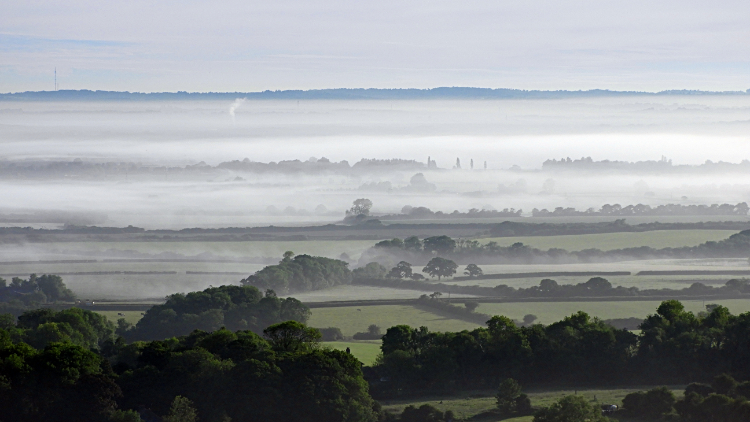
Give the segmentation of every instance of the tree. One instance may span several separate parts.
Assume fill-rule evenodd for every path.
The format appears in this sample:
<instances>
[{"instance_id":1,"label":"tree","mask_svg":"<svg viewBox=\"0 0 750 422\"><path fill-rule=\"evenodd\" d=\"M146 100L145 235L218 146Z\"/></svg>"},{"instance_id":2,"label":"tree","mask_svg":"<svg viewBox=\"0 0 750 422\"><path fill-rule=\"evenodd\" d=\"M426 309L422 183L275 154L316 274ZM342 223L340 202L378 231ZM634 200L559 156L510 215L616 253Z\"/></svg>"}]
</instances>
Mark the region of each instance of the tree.
<instances>
[{"instance_id":1,"label":"tree","mask_svg":"<svg viewBox=\"0 0 750 422\"><path fill-rule=\"evenodd\" d=\"M391 270L388 275L389 277L402 279L405 278L411 278L413 273L411 264L405 261L401 261L393 268Z\"/></svg>"},{"instance_id":2,"label":"tree","mask_svg":"<svg viewBox=\"0 0 750 422\"><path fill-rule=\"evenodd\" d=\"M505 414L511 413L515 409L516 398L521 394L521 386L517 381L511 378L506 378L499 385L496 395L496 402L498 409Z\"/></svg>"},{"instance_id":3,"label":"tree","mask_svg":"<svg viewBox=\"0 0 750 422\"><path fill-rule=\"evenodd\" d=\"M198 422L198 415L192 401L182 396L177 396L172 403L169 415L163 418L163 422Z\"/></svg>"},{"instance_id":4,"label":"tree","mask_svg":"<svg viewBox=\"0 0 750 422\"><path fill-rule=\"evenodd\" d=\"M532 314L528 314L523 317L523 321L525 325L530 325L535 321L537 320L537 316Z\"/></svg>"},{"instance_id":5,"label":"tree","mask_svg":"<svg viewBox=\"0 0 750 422\"><path fill-rule=\"evenodd\" d=\"M362 215L366 216L369 215L370 210L373 204L371 200L364 198L360 198L353 201L353 206L347 211L347 215L357 216Z\"/></svg>"},{"instance_id":6,"label":"tree","mask_svg":"<svg viewBox=\"0 0 750 422\"><path fill-rule=\"evenodd\" d=\"M296 321L288 321L276 324L267 327L263 332L264 336L271 345L274 350L285 352L289 352L308 351L317 348L322 335L317 329L308 327L301 323Z\"/></svg>"},{"instance_id":7,"label":"tree","mask_svg":"<svg viewBox=\"0 0 750 422\"><path fill-rule=\"evenodd\" d=\"M483 275L483 272L481 268L475 264L468 264L464 272L466 275L472 278L474 277Z\"/></svg>"},{"instance_id":8,"label":"tree","mask_svg":"<svg viewBox=\"0 0 750 422\"><path fill-rule=\"evenodd\" d=\"M479 303L475 301L466 301L464 305L466 309L470 311L470 312L474 312L479 305Z\"/></svg>"},{"instance_id":9,"label":"tree","mask_svg":"<svg viewBox=\"0 0 750 422\"><path fill-rule=\"evenodd\" d=\"M571 395L562 398L548 408L544 408L537 412L534 417L533 422L606 422L608 419L602 415L601 410L591 405L583 396Z\"/></svg>"},{"instance_id":10,"label":"tree","mask_svg":"<svg viewBox=\"0 0 750 422\"><path fill-rule=\"evenodd\" d=\"M453 252L456 246L456 241L445 235L440 236L435 236L429 237L424 239L423 244L423 248L425 252L441 254Z\"/></svg>"},{"instance_id":11,"label":"tree","mask_svg":"<svg viewBox=\"0 0 750 422\"><path fill-rule=\"evenodd\" d=\"M439 280L443 277L451 277L455 274L458 267L456 263L451 260L438 257L436 257L431 259L422 271L428 274L432 277L436 277L437 276Z\"/></svg>"},{"instance_id":12,"label":"tree","mask_svg":"<svg viewBox=\"0 0 750 422\"><path fill-rule=\"evenodd\" d=\"M371 262L363 267L357 268L352 271L353 277L360 279L381 279L385 277L388 271L384 266L376 262Z\"/></svg>"},{"instance_id":13,"label":"tree","mask_svg":"<svg viewBox=\"0 0 750 422\"><path fill-rule=\"evenodd\" d=\"M404 249L408 251L421 251L422 249L422 241L416 236L411 236L404 239L403 244Z\"/></svg>"}]
</instances>

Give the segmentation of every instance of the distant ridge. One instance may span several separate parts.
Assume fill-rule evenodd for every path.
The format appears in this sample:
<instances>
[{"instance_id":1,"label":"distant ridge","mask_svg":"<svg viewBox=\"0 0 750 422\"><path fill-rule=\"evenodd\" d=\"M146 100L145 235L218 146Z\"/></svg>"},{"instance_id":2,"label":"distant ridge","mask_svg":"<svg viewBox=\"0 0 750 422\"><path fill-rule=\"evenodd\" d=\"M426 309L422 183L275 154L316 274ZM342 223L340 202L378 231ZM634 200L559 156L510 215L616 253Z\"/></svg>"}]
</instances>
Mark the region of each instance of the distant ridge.
<instances>
[{"instance_id":1,"label":"distant ridge","mask_svg":"<svg viewBox=\"0 0 750 422\"><path fill-rule=\"evenodd\" d=\"M656 92L599 90L572 91L560 90L554 91L457 87L441 87L429 89L385 89L365 88L349 89L344 88L309 90L289 90L253 92L187 92L183 91L173 92L150 93L111 91L72 90L46 91L34 91L0 94L0 101L28 100L47 101L51 100L66 101L122 101L145 100L229 100L237 98L260 99L338 99L361 100L428 99L546 99L590 97L640 96L689 95L750 95L750 89L746 91L725 91L671 90Z\"/></svg>"}]
</instances>

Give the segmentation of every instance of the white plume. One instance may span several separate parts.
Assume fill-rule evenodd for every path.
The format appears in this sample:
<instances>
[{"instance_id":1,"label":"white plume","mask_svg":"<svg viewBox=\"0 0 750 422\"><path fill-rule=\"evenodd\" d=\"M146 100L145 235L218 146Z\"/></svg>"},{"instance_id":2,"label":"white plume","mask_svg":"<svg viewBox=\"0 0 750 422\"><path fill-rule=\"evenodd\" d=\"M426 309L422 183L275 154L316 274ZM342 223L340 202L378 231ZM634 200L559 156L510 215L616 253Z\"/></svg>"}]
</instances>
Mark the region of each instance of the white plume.
<instances>
[{"instance_id":1,"label":"white plume","mask_svg":"<svg viewBox=\"0 0 750 422\"><path fill-rule=\"evenodd\" d=\"M235 115L235 110L241 106L246 100L246 98L238 98L232 103L229 109L229 113L234 119Z\"/></svg>"}]
</instances>

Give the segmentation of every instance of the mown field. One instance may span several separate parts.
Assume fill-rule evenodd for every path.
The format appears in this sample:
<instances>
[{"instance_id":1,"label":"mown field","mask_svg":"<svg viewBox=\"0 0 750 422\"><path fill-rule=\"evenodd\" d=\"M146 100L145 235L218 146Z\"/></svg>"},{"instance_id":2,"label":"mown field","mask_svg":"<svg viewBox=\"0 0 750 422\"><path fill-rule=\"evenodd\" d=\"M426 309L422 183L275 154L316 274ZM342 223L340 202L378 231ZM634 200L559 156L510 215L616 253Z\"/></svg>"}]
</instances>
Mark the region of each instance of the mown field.
<instances>
[{"instance_id":1,"label":"mown field","mask_svg":"<svg viewBox=\"0 0 750 422\"><path fill-rule=\"evenodd\" d=\"M649 314L654 314L661 301L612 301L610 302L537 302L515 303L488 303L480 304L476 311L492 315L501 315L520 320L527 314L532 314L538 317L537 323L549 324L555 322L580 310L601 319L629 318L631 317L644 318ZM732 299L711 301L693 300L681 300L687 310L696 313L705 310L705 304L714 303L726 306L732 313L737 314L750 311L750 299Z\"/></svg>"},{"instance_id":2,"label":"mown field","mask_svg":"<svg viewBox=\"0 0 750 422\"><path fill-rule=\"evenodd\" d=\"M322 342L322 346L337 350L345 351L348 347L353 355L363 363L368 366L373 364L378 354L380 354L380 349L381 341L339 341L335 342Z\"/></svg>"},{"instance_id":3,"label":"mown field","mask_svg":"<svg viewBox=\"0 0 750 422\"><path fill-rule=\"evenodd\" d=\"M510 418L504 418L495 412L496 404L493 391L467 391L453 395L437 396L408 400L384 400L380 401L386 411L393 413L401 413L405 407L411 405L418 407L424 404L429 404L443 411L452 410L457 417L466 420L489 422L499 421L510 422L531 422L533 417L529 416ZM532 405L536 408L549 406L557 400L565 396L575 394L583 396L593 404L614 404L621 406L623 397L632 392L653 388L653 386L643 386L638 388L592 389L577 390L573 389L523 390L530 397ZM676 396L680 396L684 390L684 386L670 386ZM634 420L629 420L633 422L641 422Z\"/></svg>"},{"instance_id":4,"label":"mown field","mask_svg":"<svg viewBox=\"0 0 750 422\"><path fill-rule=\"evenodd\" d=\"M662 231L610 233L577 235L545 236L504 237L492 238L484 238L479 241L484 244L490 241L494 241L503 246L508 246L519 241L526 245L541 249L559 248L572 251L594 248L604 250L609 250L642 246L646 245L655 248L694 246L707 241L716 241L725 239L738 232L731 230L668 230Z\"/></svg>"},{"instance_id":5,"label":"mown field","mask_svg":"<svg viewBox=\"0 0 750 422\"><path fill-rule=\"evenodd\" d=\"M345 336L351 336L358 332L366 332L369 325L374 324L380 326L384 334L387 328L397 325L403 324L415 327L426 326L432 331L461 331L465 329L472 330L480 325L461 320L447 318L409 306L393 305L385 305L381 306L344 307L326 308L312 308L312 316L308 322L309 326L322 328L331 327L339 327Z\"/></svg>"}]
</instances>

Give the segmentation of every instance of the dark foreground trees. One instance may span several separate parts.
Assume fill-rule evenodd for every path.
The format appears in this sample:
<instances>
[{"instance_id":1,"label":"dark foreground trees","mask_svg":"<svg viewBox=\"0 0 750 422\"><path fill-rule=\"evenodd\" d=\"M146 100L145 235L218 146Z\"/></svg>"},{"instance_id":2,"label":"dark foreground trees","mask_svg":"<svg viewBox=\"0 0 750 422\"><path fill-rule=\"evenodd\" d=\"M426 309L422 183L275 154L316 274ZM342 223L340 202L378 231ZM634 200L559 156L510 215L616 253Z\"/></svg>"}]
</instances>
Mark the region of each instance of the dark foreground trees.
<instances>
[{"instance_id":1,"label":"dark foreground trees","mask_svg":"<svg viewBox=\"0 0 750 422\"><path fill-rule=\"evenodd\" d=\"M6 330L0 330L0 420L25 422L48 421L71 421L104 422L141 420L130 410L136 410L142 415L166 416L165 420L199 420L204 422L269 420L287 422L303 420L330 422L349 421L376 422L379 408L368 393L368 386L362 376L361 363L349 353L331 350L321 350L316 343L321 334L297 322L290 321L268 327L264 338L250 331L233 332L223 329L212 332L196 331L187 336L159 341L125 344L116 342L96 353L70 343L51 343L39 351L22 342L13 342Z\"/></svg>"}]
</instances>

